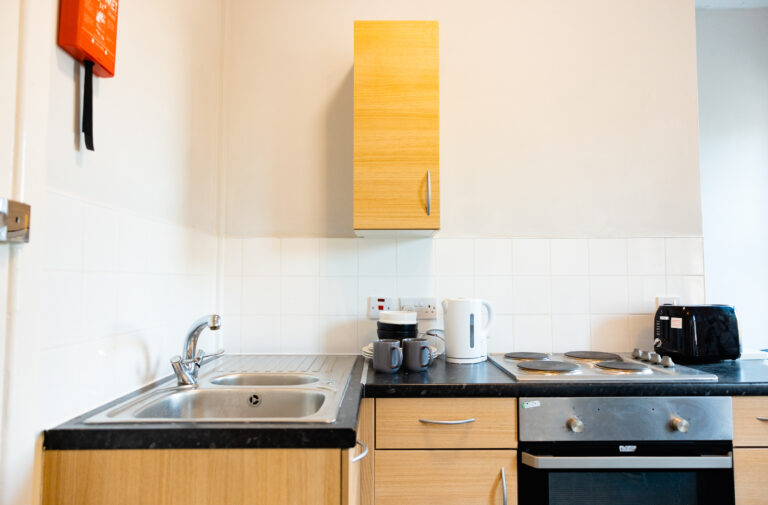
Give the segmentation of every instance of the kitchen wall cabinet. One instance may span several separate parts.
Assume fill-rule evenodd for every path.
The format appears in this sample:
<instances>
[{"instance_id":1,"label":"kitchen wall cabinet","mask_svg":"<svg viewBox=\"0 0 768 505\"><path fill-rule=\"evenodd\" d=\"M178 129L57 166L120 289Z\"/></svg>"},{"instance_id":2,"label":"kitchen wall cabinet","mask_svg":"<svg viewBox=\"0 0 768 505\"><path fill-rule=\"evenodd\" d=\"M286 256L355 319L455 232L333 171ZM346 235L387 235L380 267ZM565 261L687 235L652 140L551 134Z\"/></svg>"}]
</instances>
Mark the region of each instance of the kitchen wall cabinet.
<instances>
[{"instance_id":1,"label":"kitchen wall cabinet","mask_svg":"<svg viewBox=\"0 0 768 505\"><path fill-rule=\"evenodd\" d=\"M435 230L440 228L439 139L439 84L438 23L431 21L355 21L354 58L354 230Z\"/></svg>"},{"instance_id":2,"label":"kitchen wall cabinet","mask_svg":"<svg viewBox=\"0 0 768 505\"><path fill-rule=\"evenodd\" d=\"M376 448L372 462L374 477L374 497L376 505L411 503L445 505L473 503L490 505L513 504L517 502L517 431L517 402L513 398L386 398L375 401L375 432ZM460 424L440 424L446 421L466 421Z\"/></svg>"},{"instance_id":3,"label":"kitchen wall cabinet","mask_svg":"<svg viewBox=\"0 0 768 505\"><path fill-rule=\"evenodd\" d=\"M754 505L766 503L765 478L768 473L768 397L733 397L734 445L734 473L736 505Z\"/></svg>"},{"instance_id":4,"label":"kitchen wall cabinet","mask_svg":"<svg viewBox=\"0 0 768 505\"><path fill-rule=\"evenodd\" d=\"M342 501L341 483L350 481L342 468L342 458L348 458L355 449L175 449L171 450L93 450L43 451L43 505L207 505L216 503L231 505L339 505Z\"/></svg>"}]
</instances>

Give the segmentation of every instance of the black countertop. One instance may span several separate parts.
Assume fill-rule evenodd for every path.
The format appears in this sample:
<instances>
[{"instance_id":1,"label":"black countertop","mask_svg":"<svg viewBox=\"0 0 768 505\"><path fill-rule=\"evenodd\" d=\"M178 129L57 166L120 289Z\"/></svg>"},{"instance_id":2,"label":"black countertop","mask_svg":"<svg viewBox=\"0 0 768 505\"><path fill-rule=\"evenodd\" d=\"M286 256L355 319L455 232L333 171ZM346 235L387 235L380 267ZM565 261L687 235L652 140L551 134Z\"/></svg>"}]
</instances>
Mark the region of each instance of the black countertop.
<instances>
[{"instance_id":1,"label":"black countertop","mask_svg":"<svg viewBox=\"0 0 768 505\"><path fill-rule=\"evenodd\" d=\"M359 357L355 363L335 423L148 423L118 424L84 424L85 420L95 414L108 409L126 400L137 396L169 378L163 379L44 432L44 449L50 450L123 449L252 448L349 448L355 446L358 411L362 395L361 375L363 368L363 358Z\"/></svg>"},{"instance_id":2,"label":"black countertop","mask_svg":"<svg viewBox=\"0 0 768 505\"><path fill-rule=\"evenodd\" d=\"M355 364L335 423L149 423L97 425L83 423L86 418L112 407L153 387L148 386L65 423L44 433L44 447L48 450L112 449L251 448L349 448L355 445L357 418L361 397L385 398L390 397L511 397L558 396L675 396L706 395L719 396L768 395L768 360L738 360L694 367L718 376L718 382L700 383L583 383L557 384L542 382L518 382L490 362L467 365L450 364L439 358L425 373L378 374L359 357ZM364 384L360 384L364 372Z\"/></svg>"},{"instance_id":3,"label":"black countertop","mask_svg":"<svg viewBox=\"0 0 768 505\"><path fill-rule=\"evenodd\" d=\"M768 360L738 360L691 367L719 376L717 382L665 382L661 383L623 382L579 383L518 382L490 362L471 364L451 364L440 358L426 372L416 373L401 372L393 374L377 373L370 366L365 377L364 396L369 397L464 397L471 396L494 397L571 396L675 396L706 395L721 396L768 395Z\"/></svg>"}]
</instances>

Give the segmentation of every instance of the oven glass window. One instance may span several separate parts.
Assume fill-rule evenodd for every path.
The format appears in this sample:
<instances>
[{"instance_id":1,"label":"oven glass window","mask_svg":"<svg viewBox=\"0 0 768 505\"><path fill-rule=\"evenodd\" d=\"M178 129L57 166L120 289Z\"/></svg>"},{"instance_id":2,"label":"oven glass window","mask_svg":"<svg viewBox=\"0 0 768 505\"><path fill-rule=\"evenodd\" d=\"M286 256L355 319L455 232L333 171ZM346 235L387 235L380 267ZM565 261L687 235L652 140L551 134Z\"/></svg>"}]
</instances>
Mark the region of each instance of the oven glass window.
<instances>
[{"instance_id":1,"label":"oven glass window","mask_svg":"<svg viewBox=\"0 0 768 505\"><path fill-rule=\"evenodd\" d=\"M673 505L686 505L699 503L697 480L697 473L692 471L643 471L621 472L617 471L561 472L552 471L548 473L549 481L549 505L575 505L586 504L593 505L614 504L632 505L636 504Z\"/></svg>"}]
</instances>

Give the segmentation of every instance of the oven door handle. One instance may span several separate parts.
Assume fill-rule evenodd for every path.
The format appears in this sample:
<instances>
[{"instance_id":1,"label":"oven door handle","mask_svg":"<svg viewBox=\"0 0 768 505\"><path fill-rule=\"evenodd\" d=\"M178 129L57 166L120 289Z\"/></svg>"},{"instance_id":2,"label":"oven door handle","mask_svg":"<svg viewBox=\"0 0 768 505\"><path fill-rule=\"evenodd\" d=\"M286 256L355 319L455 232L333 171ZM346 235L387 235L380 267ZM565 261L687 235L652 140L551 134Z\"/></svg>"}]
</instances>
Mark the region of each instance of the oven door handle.
<instances>
[{"instance_id":1,"label":"oven door handle","mask_svg":"<svg viewBox=\"0 0 768 505\"><path fill-rule=\"evenodd\" d=\"M533 468L545 470L554 469L572 469L576 470L589 469L728 469L733 467L732 452L725 456L704 455L700 456L618 456L612 457L588 456L582 457L536 456L526 452L521 452L521 458L522 464Z\"/></svg>"}]
</instances>

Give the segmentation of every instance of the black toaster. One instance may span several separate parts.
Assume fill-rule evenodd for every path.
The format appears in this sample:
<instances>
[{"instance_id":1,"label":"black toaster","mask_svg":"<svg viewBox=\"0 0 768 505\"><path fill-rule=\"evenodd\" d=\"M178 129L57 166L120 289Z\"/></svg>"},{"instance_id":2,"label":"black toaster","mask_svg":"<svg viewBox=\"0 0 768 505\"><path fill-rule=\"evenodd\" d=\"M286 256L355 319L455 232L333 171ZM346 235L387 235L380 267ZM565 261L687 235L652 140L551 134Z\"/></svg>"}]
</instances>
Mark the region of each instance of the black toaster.
<instances>
[{"instance_id":1,"label":"black toaster","mask_svg":"<svg viewBox=\"0 0 768 505\"><path fill-rule=\"evenodd\" d=\"M689 306L663 305L656 310L654 324L654 351L662 355L669 356L676 362L684 364L706 363L739 358L741 354L741 348L737 320L734 307L725 305L697 305Z\"/></svg>"}]
</instances>

